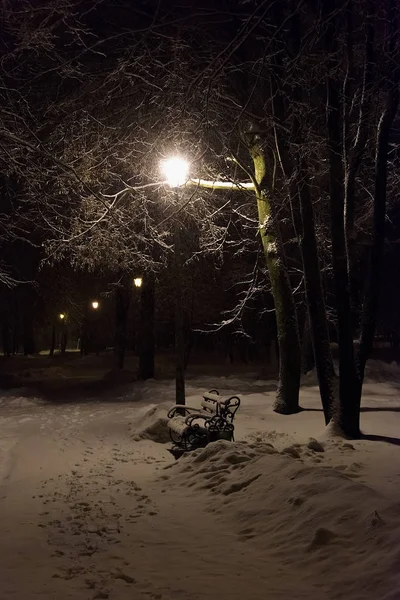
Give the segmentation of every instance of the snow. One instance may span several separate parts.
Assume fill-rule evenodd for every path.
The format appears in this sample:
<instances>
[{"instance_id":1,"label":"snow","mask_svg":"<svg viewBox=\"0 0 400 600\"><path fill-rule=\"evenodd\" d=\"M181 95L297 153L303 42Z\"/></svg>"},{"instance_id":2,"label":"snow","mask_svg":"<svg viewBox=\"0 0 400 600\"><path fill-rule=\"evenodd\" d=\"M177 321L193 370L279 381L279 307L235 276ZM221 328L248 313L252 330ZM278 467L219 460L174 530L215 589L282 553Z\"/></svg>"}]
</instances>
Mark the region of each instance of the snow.
<instances>
[{"instance_id":1,"label":"snow","mask_svg":"<svg viewBox=\"0 0 400 600\"><path fill-rule=\"evenodd\" d=\"M219 441L175 461L168 451L165 423L167 408L175 403L172 381L133 382L99 400L82 397L78 401L54 405L18 389L2 393L0 399L0 556L1 599L45 599L176 600L302 599L313 600L397 600L400 596L400 508L398 497L400 478L400 403L398 366L372 365L369 370L363 400L362 427L367 438L353 442L330 436L325 429L317 390L309 374L301 393L302 413L285 417L272 412L275 383L235 376L224 378L198 377L187 381L187 405L200 406L202 392L216 387L223 394L240 394L242 403L235 420L235 443Z\"/></svg>"}]
</instances>

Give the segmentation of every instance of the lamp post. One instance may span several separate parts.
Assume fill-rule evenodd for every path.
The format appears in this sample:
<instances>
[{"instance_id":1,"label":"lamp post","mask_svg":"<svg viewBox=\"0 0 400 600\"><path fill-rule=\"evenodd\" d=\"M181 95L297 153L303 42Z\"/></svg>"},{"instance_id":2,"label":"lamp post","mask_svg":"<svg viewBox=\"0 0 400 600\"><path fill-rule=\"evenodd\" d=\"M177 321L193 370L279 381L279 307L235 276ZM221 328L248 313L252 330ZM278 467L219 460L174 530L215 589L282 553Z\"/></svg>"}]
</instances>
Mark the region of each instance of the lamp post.
<instances>
[{"instance_id":1,"label":"lamp post","mask_svg":"<svg viewBox=\"0 0 400 600\"><path fill-rule=\"evenodd\" d=\"M91 307L94 312L94 316L90 319L91 323L90 322L92 336L92 340L95 352L98 357L100 349L99 336L99 317L101 316L96 314L100 307L100 303L96 300L91 301Z\"/></svg>"},{"instance_id":2,"label":"lamp post","mask_svg":"<svg viewBox=\"0 0 400 600\"><path fill-rule=\"evenodd\" d=\"M181 228L179 224L175 223L174 228L174 260L175 282L175 349L176 371L176 404L185 404L185 383L184 378L185 356L185 344L183 310L182 285L182 276L183 258ZM222 190L256 190L256 185L254 181L249 182L237 183L227 181L207 180L189 177L189 162L183 158L178 156L174 156L161 162L161 170L166 179L165 183L174 190L177 201L179 197L178 189L188 186Z\"/></svg>"},{"instance_id":3,"label":"lamp post","mask_svg":"<svg viewBox=\"0 0 400 600\"><path fill-rule=\"evenodd\" d=\"M174 342L175 350L175 390L176 404L185 405L185 380L184 376L185 364L185 343L184 326L182 278L183 257L182 248L181 225L175 222L174 227L174 274L175 284L174 288L175 300L175 338ZM161 170L167 179L167 183L174 191L177 200L179 200L178 188L185 186L188 180L189 168L189 163L184 159L180 157L174 157L161 162Z\"/></svg>"},{"instance_id":4,"label":"lamp post","mask_svg":"<svg viewBox=\"0 0 400 600\"><path fill-rule=\"evenodd\" d=\"M134 320L133 327L134 325L133 338L133 348L136 354L140 356L140 348L142 341L142 324L140 320L140 313L141 291L143 280L141 276L137 276L132 280L135 288L134 303Z\"/></svg>"},{"instance_id":5,"label":"lamp post","mask_svg":"<svg viewBox=\"0 0 400 600\"><path fill-rule=\"evenodd\" d=\"M65 354L66 350L67 342L67 314L63 312L62 311L59 315L60 324L61 332L60 346L61 354Z\"/></svg>"},{"instance_id":6,"label":"lamp post","mask_svg":"<svg viewBox=\"0 0 400 600\"><path fill-rule=\"evenodd\" d=\"M65 353L65 345L64 343L65 337L66 313L60 312L57 316L60 323L61 335L60 345L61 349L61 353ZM54 317L53 321L51 335L51 342L50 347L49 356L53 356L56 348L56 341L58 326L57 321Z\"/></svg>"}]
</instances>

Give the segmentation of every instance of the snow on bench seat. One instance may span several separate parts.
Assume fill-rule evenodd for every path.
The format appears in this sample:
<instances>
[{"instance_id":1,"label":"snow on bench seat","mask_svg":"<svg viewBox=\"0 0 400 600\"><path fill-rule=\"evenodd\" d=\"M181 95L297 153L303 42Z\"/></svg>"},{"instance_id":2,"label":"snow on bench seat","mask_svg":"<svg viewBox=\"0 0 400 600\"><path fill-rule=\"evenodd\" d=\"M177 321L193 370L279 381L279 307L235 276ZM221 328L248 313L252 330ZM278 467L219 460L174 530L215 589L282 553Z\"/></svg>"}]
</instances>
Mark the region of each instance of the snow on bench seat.
<instances>
[{"instance_id":1,"label":"snow on bench seat","mask_svg":"<svg viewBox=\"0 0 400 600\"><path fill-rule=\"evenodd\" d=\"M185 421L185 417L180 416L176 416L168 420L167 425L169 429L182 436L184 435L188 428L188 426Z\"/></svg>"},{"instance_id":2,"label":"snow on bench seat","mask_svg":"<svg viewBox=\"0 0 400 600\"><path fill-rule=\"evenodd\" d=\"M240 397L235 395L229 396L221 396L216 389L209 392L204 392L201 404L205 411L220 415L232 422L237 411L240 405Z\"/></svg>"}]
</instances>

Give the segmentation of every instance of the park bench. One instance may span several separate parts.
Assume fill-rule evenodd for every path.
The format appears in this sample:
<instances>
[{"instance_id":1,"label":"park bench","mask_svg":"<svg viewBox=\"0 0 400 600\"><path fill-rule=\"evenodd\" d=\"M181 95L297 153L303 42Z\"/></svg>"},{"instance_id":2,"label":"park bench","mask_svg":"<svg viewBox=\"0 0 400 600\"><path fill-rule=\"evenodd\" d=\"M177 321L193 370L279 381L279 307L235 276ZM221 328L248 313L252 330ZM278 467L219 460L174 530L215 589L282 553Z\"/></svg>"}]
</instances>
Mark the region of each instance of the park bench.
<instances>
[{"instance_id":1,"label":"park bench","mask_svg":"<svg viewBox=\"0 0 400 600\"><path fill-rule=\"evenodd\" d=\"M240 405L240 398L237 396L221 396L217 390L212 390L203 394L203 398L201 405L204 411L211 412L218 414L224 418L230 423L233 423L235 415Z\"/></svg>"},{"instance_id":2,"label":"park bench","mask_svg":"<svg viewBox=\"0 0 400 600\"><path fill-rule=\"evenodd\" d=\"M167 423L171 439L174 445L170 451L177 459L185 452L204 447L210 442L222 439L230 441L234 440L234 428L233 421L240 404L240 398L236 396L222 397L216 389L204 394L200 409L184 405L175 405L169 410Z\"/></svg>"}]
</instances>

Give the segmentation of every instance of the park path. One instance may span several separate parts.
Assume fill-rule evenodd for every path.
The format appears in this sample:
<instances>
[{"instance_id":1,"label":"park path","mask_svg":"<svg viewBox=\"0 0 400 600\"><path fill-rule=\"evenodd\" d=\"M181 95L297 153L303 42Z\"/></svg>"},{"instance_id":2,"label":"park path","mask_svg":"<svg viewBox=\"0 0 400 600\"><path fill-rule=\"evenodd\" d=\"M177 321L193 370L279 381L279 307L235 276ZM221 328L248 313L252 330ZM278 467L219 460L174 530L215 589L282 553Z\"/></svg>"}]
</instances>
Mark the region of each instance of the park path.
<instances>
[{"instance_id":1,"label":"park path","mask_svg":"<svg viewBox=\"0 0 400 600\"><path fill-rule=\"evenodd\" d=\"M78 405L31 405L27 402L21 407L2 408L0 423L2 438L0 444L0 564L0 600L63 599L86 600L101 598L113 600L158 600L214 598L217 589L229 582L226 591L230 598L242 598L252 578L260 578L257 565L250 569L242 582L240 571L235 591L232 595L232 561L241 561L242 547L237 553L224 555L218 548L231 546L234 538L229 526L201 506L193 496L187 497L184 489L170 486L170 471L164 469L172 460L165 446L148 441L134 442L128 424L135 408L126 403L86 403ZM218 536L218 547L213 550L213 541Z\"/></svg>"}]
</instances>

